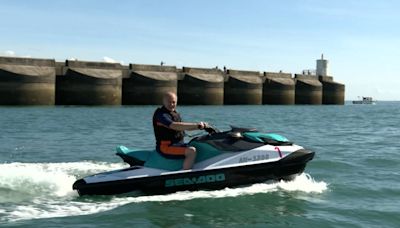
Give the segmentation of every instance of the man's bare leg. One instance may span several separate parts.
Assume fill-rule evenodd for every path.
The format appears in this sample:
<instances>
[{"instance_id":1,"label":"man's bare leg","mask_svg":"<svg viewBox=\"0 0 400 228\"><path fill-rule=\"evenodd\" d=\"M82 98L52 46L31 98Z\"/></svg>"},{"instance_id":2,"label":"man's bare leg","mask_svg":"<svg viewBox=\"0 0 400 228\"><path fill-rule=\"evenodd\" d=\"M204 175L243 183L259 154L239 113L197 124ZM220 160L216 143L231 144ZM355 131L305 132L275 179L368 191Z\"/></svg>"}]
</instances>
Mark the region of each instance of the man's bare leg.
<instances>
[{"instance_id":1,"label":"man's bare leg","mask_svg":"<svg viewBox=\"0 0 400 228\"><path fill-rule=\"evenodd\" d=\"M185 158L183 164L183 170L186 170L191 169L194 163L196 156L196 148L192 147L187 147L185 151Z\"/></svg>"}]
</instances>

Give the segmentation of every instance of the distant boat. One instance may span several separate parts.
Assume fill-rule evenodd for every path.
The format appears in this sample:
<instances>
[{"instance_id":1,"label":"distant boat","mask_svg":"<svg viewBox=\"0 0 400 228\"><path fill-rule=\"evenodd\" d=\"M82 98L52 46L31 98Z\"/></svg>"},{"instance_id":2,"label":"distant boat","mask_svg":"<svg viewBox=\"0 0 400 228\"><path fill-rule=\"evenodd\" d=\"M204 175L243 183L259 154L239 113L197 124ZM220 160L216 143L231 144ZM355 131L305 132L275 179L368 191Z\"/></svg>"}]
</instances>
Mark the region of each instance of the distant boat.
<instances>
[{"instance_id":1,"label":"distant boat","mask_svg":"<svg viewBox=\"0 0 400 228\"><path fill-rule=\"evenodd\" d=\"M372 97L362 97L362 99L358 100L352 101L353 104L372 104L372 105L376 104L376 100L375 102Z\"/></svg>"}]
</instances>

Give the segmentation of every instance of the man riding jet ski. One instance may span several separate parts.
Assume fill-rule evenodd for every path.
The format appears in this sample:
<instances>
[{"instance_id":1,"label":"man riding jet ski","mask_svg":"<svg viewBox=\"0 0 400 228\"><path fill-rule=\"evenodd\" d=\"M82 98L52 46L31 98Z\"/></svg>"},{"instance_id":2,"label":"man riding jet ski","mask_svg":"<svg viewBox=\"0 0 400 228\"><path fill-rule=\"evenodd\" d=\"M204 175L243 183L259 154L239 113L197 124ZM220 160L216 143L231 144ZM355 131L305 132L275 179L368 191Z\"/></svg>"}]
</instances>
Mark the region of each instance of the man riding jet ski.
<instances>
[{"instance_id":1,"label":"man riding jet ski","mask_svg":"<svg viewBox=\"0 0 400 228\"><path fill-rule=\"evenodd\" d=\"M180 115L176 110L177 101L177 97L175 93L169 92L163 96L163 106L156 110L153 116L153 127L156 140L156 151L160 153L163 157L174 159L184 158L183 169L189 169L191 168L196 157L196 148L188 145L184 143L184 130L196 130L205 128L205 122L195 123L182 122Z\"/></svg>"},{"instance_id":2,"label":"man riding jet ski","mask_svg":"<svg viewBox=\"0 0 400 228\"><path fill-rule=\"evenodd\" d=\"M187 190L210 190L262 182L270 180L290 180L304 171L306 165L314 156L314 152L292 143L286 138L277 134L260 132L255 129L233 127L227 131L221 132L209 126L204 129L209 133L192 139L187 145L196 148L197 154L192 170L182 170L184 159L171 159L165 157L155 150L142 150L132 149L122 146L117 147L117 154L131 167L123 169L96 174L77 180L73 185L73 189L77 190L80 195L106 195L127 193L137 191L147 194L162 194Z\"/></svg>"},{"instance_id":3,"label":"man riding jet ski","mask_svg":"<svg viewBox=\"0 0 400 228\"><path fill-rule=\"evenodd\" d=\"M232 127L230 131L220 132L203 122L197 123L190 123L182 122L179 113L175 111L177 99L175 93L167 93L164 97L163 106L155 111L153 118L153 125L157 143L156 150L141 150L129 149L123 146L117 147L117 154L132 167L93 175L76 181L73 185L80 195L101 195L118 194L139 191L150 194L160 194L186 190L211 189L217 189L272 180L290 179L304 170L306 163L313 158L314 153L290 142L284 137L277 134L259 132L255 129ZM183 144L184 130L196 130L203 129L209 134L194 138L187 144Z\"/></svg>"}]
</instances>

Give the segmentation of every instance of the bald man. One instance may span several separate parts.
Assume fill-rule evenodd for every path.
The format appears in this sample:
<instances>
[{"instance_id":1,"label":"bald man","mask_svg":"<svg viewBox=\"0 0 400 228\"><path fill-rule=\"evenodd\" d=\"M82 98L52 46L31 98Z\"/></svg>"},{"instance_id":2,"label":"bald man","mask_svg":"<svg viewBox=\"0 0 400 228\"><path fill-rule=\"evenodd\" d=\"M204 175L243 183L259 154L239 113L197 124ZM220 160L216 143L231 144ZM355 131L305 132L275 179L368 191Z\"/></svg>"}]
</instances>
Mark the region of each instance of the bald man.
<instances>
[{"instance_id":1,"label":"bald man","mask_svg":"<svg viewBox=\"0 0 400 228\"><path fill-rule=\"evenodd\" d=\"M163 106L156 110L153 116L153 125L156 142L156 150L165 157L174 159L175 158L184 158L183 169L191 169L196 157L196 148L189 146L184 143L184 131L204 129L206 125L204 122L195 123L183 122L179 114L176 110L177 102L177 98L176 94L172 92L168 92L163 97Z\"/></svg>"}]
</instances>

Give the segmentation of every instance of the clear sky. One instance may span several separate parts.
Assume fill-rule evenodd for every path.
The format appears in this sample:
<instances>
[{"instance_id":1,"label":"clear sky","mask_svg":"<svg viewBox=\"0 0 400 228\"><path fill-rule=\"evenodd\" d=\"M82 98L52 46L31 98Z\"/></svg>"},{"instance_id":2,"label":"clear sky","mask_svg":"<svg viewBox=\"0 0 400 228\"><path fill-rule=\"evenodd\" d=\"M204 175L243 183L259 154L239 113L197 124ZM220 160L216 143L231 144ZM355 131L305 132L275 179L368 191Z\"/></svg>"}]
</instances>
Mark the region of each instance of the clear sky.
<instances>
[{"instance_id":1,"label":"clear sky","mask_svg":"<svg viewBox=\"0 0 400 228\"><path fill-rule=\"evenodd\" d=\"M0 0L0 55L17 56L28 56L38 58L54 58L59 61L71 58L92 61L117 61L126 64L130 63L159 64L162 60L168 65L200 67L214 67L260 71L280 71L298 73L305 69L315 69L315 61L323 52L325 58L329 60L330 73L336 81L346 84L346 99L351 100L361 96L371 96L379 100L400 100L400 1L354 0L277 0L273 1L239 0L154 0L130 1L72 0L66 1L44 0L27 1L15 0Z\"/></svg>"}]
</instances>

